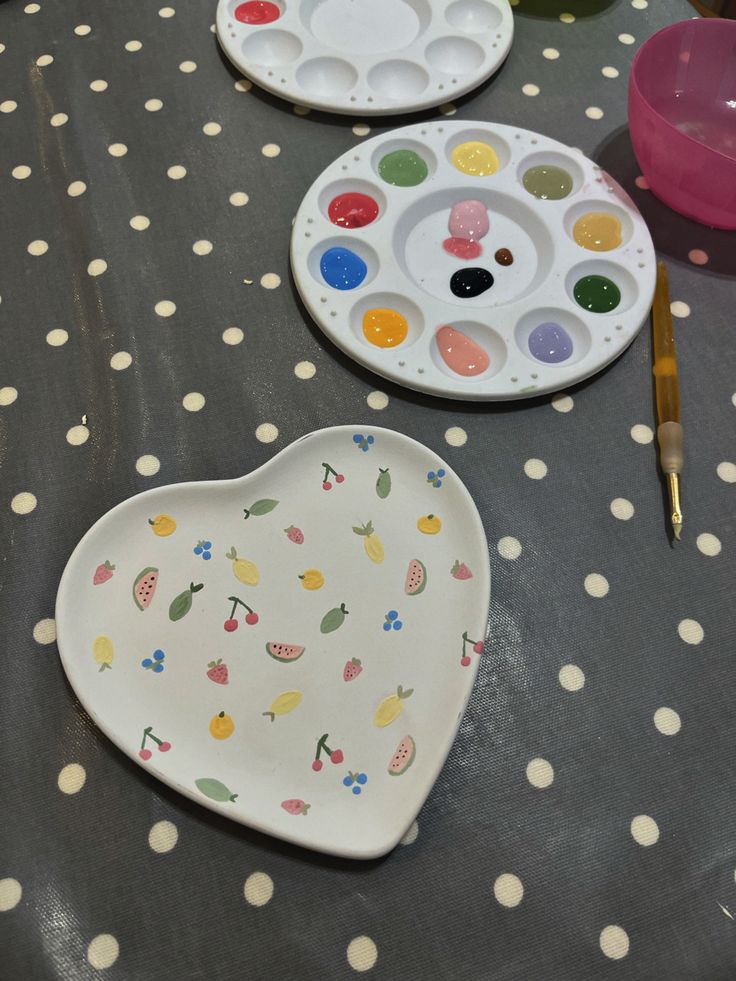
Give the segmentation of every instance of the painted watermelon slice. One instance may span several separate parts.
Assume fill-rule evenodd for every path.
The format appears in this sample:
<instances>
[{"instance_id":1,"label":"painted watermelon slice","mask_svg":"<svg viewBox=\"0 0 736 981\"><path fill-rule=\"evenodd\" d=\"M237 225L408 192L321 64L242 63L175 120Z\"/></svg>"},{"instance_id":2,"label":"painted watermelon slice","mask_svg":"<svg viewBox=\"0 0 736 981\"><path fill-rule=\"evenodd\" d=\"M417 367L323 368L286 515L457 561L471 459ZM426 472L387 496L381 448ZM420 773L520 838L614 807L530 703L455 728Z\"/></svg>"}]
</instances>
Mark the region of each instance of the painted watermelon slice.
<instances>
[{"instance_id":1,"label":"painted watermelon slice","mask_svg":"<svg viewBox=\"0 0 736 981\"><path fill-rule=\"evenodd\" d=\"M300 658L305 650L305 646L295 645L291 645L278 642L268 642L266 645L266 652L273 658L282 662L291 662Z\"/></svg>"},{"instance_id":2,"label":"painted watermelon slice","mask_svg":"<svg viewBox=\"0 0 736 981\"><path fill-rule=\"evenodd\" d=\"M416 755L416 745L414 740L410 735L406 735L401 740L387 768L389 775L395 776L402 775L414 762Z\"/></svg>"},{"instance_id":3,"label":"painted watermelon slice","mask_svg":"<svg viewBox=\"0 0 736 981\"><path fill-rule=\"evenodd\" d=\"M408 595L416 595L422 592L425 588L427 580L426 568L420 560L416 559L412 559L409 564L405 581L405 593Z\"/></svg>"},{"instance_id":4,"label":"painted watermelon slice","mask_svg":"<svg viewBox=\"0 0 736 981\"><path fill-rule=\"evenodd\" d=\"M152 602L158 582L159 570L154 567L146 567L136 577L132 589L132 593L134 601L139 610L144 610L148 608Z\"/></svg>"}]
</instances>

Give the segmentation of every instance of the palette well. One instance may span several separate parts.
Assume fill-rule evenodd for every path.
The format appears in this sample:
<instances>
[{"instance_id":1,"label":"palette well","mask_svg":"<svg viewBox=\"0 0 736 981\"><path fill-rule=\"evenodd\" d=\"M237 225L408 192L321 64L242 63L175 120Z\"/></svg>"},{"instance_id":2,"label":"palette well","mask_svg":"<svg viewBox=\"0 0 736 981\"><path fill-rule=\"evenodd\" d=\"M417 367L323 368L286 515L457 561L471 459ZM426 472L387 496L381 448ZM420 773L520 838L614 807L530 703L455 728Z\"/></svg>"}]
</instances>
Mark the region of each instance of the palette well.
<instances>
[{"instance_id":1,"label":"palette well","mask_svg":"<svg viewBox=\"0 0 736 981\"><path fill-rule=\"evenodd\" d=\"M471 91L498 69L508 53L513 37L513 18L508 0L454 0L439 3L421 0L219 0L216 19L217 36L227 57L249 78L268 91L299 104L336 112L365 115L398 113L431 107Z\"/></svg>"},{"instance_id":2,"label":"palette well","mask_svg":"<svg viewBox=\"0 0 736 981\"><path fill-rule=\"evenodd\" d=\"M480 400L524 398L558 390L598 372L629 345L647 318L654 292L656 261L650 233L632 201L614 180L580 152L532 131L481 122L441 122L412 125L369 140L335 160L317 179L303 199L292 229L291 262L297 287L308 310L325 333L354 360L400 384L435 395Z\"/></svg>"}]
</instances>

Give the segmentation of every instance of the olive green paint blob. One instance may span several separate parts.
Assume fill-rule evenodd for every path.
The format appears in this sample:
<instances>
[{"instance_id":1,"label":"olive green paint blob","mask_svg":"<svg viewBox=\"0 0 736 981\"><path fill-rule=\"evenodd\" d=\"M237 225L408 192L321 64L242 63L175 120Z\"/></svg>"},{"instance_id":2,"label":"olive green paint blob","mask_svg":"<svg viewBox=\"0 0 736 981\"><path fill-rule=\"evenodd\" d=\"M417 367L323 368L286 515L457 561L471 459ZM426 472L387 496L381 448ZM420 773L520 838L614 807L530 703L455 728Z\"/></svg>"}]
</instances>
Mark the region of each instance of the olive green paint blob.
<instances>
[{"instance_id":1,"label":"olive green paint blob","mask_svg":"<svg viewBox=\"0 0 736 981\"><path fill-rule=\"evenodd\" d=\"M576 284L573 291L575 299L579 305L591 312L600 313L606 313L615 309L621 301L621 293L615 283L605 277L598 275L590 275L582 277Z\"/></svg>"},{"instance_id":2,"label":"olive green paint blob","mask_svg":"<svg viewBox=\"0 0 736 981\"><path fill-rule=\"evenodd\" d=\"M568 196L572 192L573 183L571 175L560 167L549 165L542 165L530 168L523 174L523 185L528 192L539 199L546 200L559 200Z\"/></svg>"},{"instance_id":3,"label":"olive green paint blob","mask_svg":"<svg viewBox=\"0 0 736 981\"><path fill-rule=\"evenodd\" d=\"M420 184L428 177L428 168L426 163L415 151L404 149L387 153L381 160L378 167L379 174L384 181L395 186L406 187L412 187Z\"/></svg>"}]
</instances>

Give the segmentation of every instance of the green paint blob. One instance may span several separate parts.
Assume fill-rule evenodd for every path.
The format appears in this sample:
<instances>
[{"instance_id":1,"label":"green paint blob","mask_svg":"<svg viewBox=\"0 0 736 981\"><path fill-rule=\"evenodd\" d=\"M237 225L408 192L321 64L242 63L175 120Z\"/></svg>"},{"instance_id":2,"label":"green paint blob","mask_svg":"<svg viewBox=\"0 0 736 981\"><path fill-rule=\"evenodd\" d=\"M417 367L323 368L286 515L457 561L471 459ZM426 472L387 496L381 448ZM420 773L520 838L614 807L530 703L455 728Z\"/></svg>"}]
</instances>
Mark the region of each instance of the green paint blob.
<instances>
[{"instance_id":1,"label":"green paint blob","mask_svg":"<svg viewBox=\"0 0 736 981\"><path fill-rule=\"evenodd\" d=\"M386 182L395 186L406 187L416 186L422 183L428 175L428 167L424 160L413 150L397 150L387 154L381 159L378 169L381 178Z\"/></svg>"},{"instance_id":2,"label":"green paint blob","mask_svg":"<svg viewBox=\"0 0 736 981\"><path fill-rule=\"evenodd\" d=\"M575 285L573 293L578 304L590 312L605 313L612 311L618 306L621 300L621 294L619 288L610 280L600 275L589 275L580 279Z\"/></svg>"},{"instance_id":3,"label":"green paint blob","mask_svg":"<svg viewBox=\"0 0 736 981\"><path fill-rule=\"evenodd\" d=\"M559 167L548 165L543 165L530 168L523 174L523 185L529 193L542 200L559 200L565 198L571 193L573 185L571 174Z\"/></svg>"}]
</instances>

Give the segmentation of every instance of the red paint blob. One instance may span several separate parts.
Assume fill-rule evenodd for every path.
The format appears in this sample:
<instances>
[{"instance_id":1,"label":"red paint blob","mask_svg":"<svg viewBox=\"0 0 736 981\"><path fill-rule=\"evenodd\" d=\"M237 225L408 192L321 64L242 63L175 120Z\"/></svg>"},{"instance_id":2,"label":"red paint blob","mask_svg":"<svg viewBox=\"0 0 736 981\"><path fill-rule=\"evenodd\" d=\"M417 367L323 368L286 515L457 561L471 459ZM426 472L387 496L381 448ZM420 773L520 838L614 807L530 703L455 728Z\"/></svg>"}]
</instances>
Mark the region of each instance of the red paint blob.
<instances>
[{"instance_id":1,"label":"red paint blob","mask_svg":"<svg viewBox=\"0 0 736 981\"><path fill-rule=\"evenodd\" d=\"M461 259L474 259L479 257L482 253L482 247L479 242L468 239L453 236L443 241L443 248L451 254Z\"/></svg>"},{"instance_id":2,"label":"red paint blob","mask_svg":"<svg viewBox=\"0 0 736 981\"><path fill-rule=\"evenodd\" d=\"M371 223L378 217L379 209L377 202L368 195L355 192L349 192L336 196L330 203L328 209L328 215L331 222L339 226L352 229L362 227Z\"/></svg>"},{"instance_id":3,"label":"red paint blob","mask_svg":"<svg viewBox=\"0 0 736 981\"><path fill-rule=\"evenodd\" d=\"M246 2L239 4L235 10L235 17L239 22L251 25L260 25L270 23L277 20L281 15L281 9L274 3L268 1L270 0L248 0Z\"/></svg>"}]
</instances>

